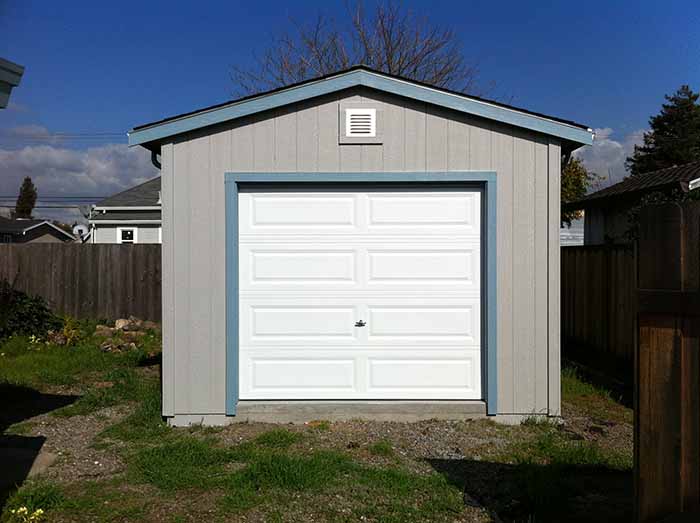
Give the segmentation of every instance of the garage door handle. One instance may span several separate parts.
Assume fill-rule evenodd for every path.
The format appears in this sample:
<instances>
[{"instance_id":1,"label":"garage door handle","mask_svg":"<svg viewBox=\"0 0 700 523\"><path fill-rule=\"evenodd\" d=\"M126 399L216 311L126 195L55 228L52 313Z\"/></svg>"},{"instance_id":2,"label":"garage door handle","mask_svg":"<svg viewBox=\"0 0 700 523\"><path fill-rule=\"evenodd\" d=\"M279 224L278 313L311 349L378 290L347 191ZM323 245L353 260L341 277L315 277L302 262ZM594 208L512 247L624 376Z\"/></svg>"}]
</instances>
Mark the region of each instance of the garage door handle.
<instances>
[{"instance_id":1,"label":"garage door handle","mask_svg":"<svg viewBox=\"0 0 700 523\"><path fill-rule=\"evenodd\" d=\"M367 324L364 321L360 320L355 323L355 327L363 327Z\"/></svg>"}]
</instances>

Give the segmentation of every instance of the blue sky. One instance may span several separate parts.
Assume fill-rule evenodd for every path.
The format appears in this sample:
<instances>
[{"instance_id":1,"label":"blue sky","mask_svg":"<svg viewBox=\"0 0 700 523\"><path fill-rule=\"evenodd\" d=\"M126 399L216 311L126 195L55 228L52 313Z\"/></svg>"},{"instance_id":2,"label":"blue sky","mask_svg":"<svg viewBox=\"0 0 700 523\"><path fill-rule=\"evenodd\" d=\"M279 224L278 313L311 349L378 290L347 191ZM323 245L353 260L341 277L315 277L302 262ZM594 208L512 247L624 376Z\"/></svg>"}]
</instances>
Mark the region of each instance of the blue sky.
<instances>
[{"instance_id":1,"label":"blue sky","mask_svg":"<svg viewBox=\"0 0 700 523\"><path fill-rule=\"evenodd\" d=\"M293 20L304 23L321 11L341 21L347 16L344 1L250 2L125 2L0 0L0 55L27 66L21 86L13 92L11 108L0 113L0 197L16 191L18 177L32 173L42 195L109 194L154 174L140 151L124 151L125 134L132 126L229 99L233 89L229 76L230 66L250 64L253 51L262 51L274 35L290 29ZM511 2L435 1L426 2L410 1L404 4L434 23L454 28L468 58L479 65L482 87L495 86L488 94L532 110L576 120L600 130L597 146L581 154L589 167L617 178L624 176L621 162L646 127L649 116L658 111L664 95L687 83L700 90L700 1ZM59 133L91 135L65 140ZM94 138L94 133L110 133Z\"/></svg>"}]
</instances>

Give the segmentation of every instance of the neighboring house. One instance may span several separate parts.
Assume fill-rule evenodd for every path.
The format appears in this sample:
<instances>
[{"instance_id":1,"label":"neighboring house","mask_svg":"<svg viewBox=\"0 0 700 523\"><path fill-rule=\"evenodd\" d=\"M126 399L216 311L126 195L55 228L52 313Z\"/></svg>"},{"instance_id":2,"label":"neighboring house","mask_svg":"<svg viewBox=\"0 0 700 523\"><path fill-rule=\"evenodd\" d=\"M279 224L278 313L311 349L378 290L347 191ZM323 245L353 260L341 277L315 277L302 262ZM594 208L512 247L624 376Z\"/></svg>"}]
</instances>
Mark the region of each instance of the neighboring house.
<instances>
[{"instance_id":1,"label":"neighboring house","mask_svg":"<svg viewBox=\"0 0 700 523\"><path fill-rule=\"evenodd\" d=\"M10 95L13 88L19 85L24 71L24 67L2 58L0 58L0 109L6 108L9 102Z\"/></svg>"},{"instance_id":2,"label":"neighboring house","mask_svg":"<svg viewBox=\"0 0 700 523\"><path fill-rule=\"evenodd\" d=\"M236 420L265 419L275 421L383 416L395 419L458 418L491 415L503 422L519 421L533 415L560 416L560 238L560 174L562 157L594 140L587 126L415 82L359 66L317 79L137 127L129 133L129 144L146 147L161 162L163 217L163 414L172 425L223 424Z\"/></svg>"},{"instance_id":3,"label":"neighboring house","mask_svg":"<svg viewBox=\"0 0 700 523\"><path fill-rule=\"evenodd\" d=\"M11 219L0 217L0 243L56 243L75 242L75 237L49 221L38 219Z\"/></svg>"},{"instance_id":4,"label":"neighboring house","mask_svg":"<svg viewBox=\"0 0 700 523\"><path fill-rule=\"evenodd\" d=\"M584 244L584 219L577 219L572 221L570 226L562 225L560 232L560 242L561 246L575 246Z\"/></svg>"},{"instance_id":5,"label":"neighboring house","mask_svg":"<svg viewBox=\"0 0 700 523\"><path fill-rule=\"evenodd\" d=\"M100 201L93 206L89 220L91 243L121 243L125 244L146 243L161 243L161 205L160 201L161 179L158 177Z\"/></svg>"},{"instance_id":6,"label":"neighboring house","mask_svg":"<svg viewBox=\"0 0 700 523\"><path fill-rule=\"evenodd\" d=\"M624 178L621 182L589 194L580 200L565 205L568 210L584 210L584 244L622 243L629 241L625 235L630 229L629 215L631 210L638 206L644 196L654 193L669 194L673 192L687 192L689 182L700 177L700 161Z\"/></svg>"}]
</instances>

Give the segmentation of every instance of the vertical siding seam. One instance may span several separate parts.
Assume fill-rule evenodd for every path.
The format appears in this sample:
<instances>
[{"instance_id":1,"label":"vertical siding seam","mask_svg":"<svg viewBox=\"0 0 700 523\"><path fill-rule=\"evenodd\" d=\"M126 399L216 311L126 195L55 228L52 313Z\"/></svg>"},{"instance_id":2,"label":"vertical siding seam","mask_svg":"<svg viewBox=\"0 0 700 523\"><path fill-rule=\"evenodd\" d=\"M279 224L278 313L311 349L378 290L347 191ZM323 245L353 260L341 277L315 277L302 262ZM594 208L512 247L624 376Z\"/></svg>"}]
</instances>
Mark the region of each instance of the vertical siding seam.
<instances>
[{"instance_id":1,"label":"vertical siding seam","mask_svg":"<svg viewBox=\"0 0 700 523\"><path fill-rule=\"evenodd\" d=\"M319 114L320 110L318 103L314 107L315 123L316 147L316 152L314 166L314 171L317 172L319 171L320 155L320 144L321 140L320 123L320 118Z\"/></svg>"},{"instance_id":2,"label":"vertical siding seam","mask_svg":"<svg viewBox=\"0 0 700 523\"><path fill-rule=\"evenodd\" d=\"M532 300L534 304L533 325L534 329L533 336L534 341L533 348L533 367L535 373L533 383L533 410L539 414L538 395L538 374L541 370L537 368L539 350L538 343L538 321L542 312L538 310L537 293L538 295L537 287L542 283L538 281L537 258L536 252L540 235L538 228L537 211L539 167L538 162L538 136L533 143L534 171L534 182L533 187L534 191L533 198L532 212L534 235L534 241L533 258L534 280Z\"/></svg>"},{"instance_id":3,"label":"vertical siding seam","mask_svg":"<svg viewBox=\"0 0 700 523\"><path fill-rule=\"evenodd\" d=\"M213 139L211 134L207 138L208 142L207 157L207 170L208 192L210 200L209 211L209 224L216 224L214 211L215 207L214 202L216 197L215 195L212 172L212 159ZM214 297L213 289L215 288L213 279L215 271L213 260L216 258L210 255L208 264L209 266L209 291L210 293L208 301L209 316L209 335L210 341L216 330L212 329L211 320L213 316L213 309L212 304ZM211 379L209 385L209 405L213 405L217 404L216 393L215 379ZM208 227L209 235L208 250L210 253L215 252L212 234L216 230L212 227ZM216 374L214 367L216 359L210 355L209 370L211 376L215 376ZM216 347L210 342L210 351L216 350Z\"/></svg>"}]
</instances>

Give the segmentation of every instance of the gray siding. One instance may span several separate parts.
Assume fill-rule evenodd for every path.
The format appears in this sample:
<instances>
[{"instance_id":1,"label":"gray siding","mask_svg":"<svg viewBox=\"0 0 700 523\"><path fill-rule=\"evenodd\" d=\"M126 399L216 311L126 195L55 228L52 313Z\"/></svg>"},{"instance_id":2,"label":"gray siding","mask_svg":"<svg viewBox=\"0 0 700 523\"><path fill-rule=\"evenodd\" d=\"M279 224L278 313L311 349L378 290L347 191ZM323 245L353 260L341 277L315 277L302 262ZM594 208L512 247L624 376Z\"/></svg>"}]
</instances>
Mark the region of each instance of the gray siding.
<instances>
[{"instance_id":1,"label":"gray siding","mask_svg":"<svg viewBox=\"0 0 700 523\"><path fill-rule=\"evenodd\" d=\"M137 243L159 243L159 225L149 225L125 224L124 227L133 227L138 229L137 236ZM97 225L94 231L94 243L117 243L117 227L121 227L118 225Z\"/></svg>"},{"instance_id":2,"label":"gray siding","mask_svg":"<svg viewBox=\"0 0 700 523\"><path fill-rule=\"evenodd\" d=\"M502 414L559 413L559 189L560 149L558 140L364 88L360 88L184 136L162 148L164 257L163 261L164 369L164 414L221 414L225 412L225 290L224 171L255 172L312 172L497 170L498 300L498 410ZM383 143L379 145L338 145L338 104L340 100L375 101L381 105Z\"/></svg>"}]
</instances>

